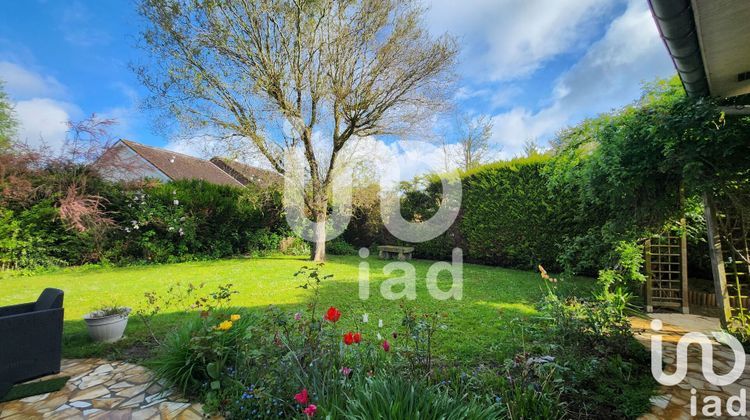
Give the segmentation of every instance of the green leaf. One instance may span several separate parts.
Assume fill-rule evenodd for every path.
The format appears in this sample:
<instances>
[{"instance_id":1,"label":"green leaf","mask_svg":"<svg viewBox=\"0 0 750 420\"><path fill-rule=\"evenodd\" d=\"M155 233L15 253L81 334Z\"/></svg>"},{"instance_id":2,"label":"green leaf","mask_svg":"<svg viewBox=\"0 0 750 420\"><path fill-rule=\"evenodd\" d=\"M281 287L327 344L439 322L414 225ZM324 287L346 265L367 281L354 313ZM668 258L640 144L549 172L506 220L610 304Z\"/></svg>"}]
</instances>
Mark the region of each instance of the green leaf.
<instances>
[{"instance_id":1,"label":"green leaf","mask_svg":"<svg viewBox=\"0 0 750 420\"><path fill-rule=\"evenodd\" d=\"M215 362L209 362L206 367L208 375L213 379L219 379L220 377L220 366Z\"/></svg>"}]
</instances>

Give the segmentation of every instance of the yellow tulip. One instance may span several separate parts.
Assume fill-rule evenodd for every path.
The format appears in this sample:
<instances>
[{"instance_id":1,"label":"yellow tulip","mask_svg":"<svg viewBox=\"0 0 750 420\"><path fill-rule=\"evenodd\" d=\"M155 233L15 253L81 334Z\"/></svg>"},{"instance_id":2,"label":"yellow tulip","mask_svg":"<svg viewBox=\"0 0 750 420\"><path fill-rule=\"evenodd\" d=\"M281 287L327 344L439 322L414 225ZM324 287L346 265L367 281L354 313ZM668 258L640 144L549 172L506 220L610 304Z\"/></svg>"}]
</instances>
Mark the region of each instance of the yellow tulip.
<instances>
[{"instance_id":1,"label":"yellow tulip","mask_svg":"<svg viewBox=\"0 0 750 420\"><path fill-rule=\"evenodd\" d=\"M232 321L223 321L218 325L217 329L222 330L220 331L225 331L231 328L233 324Z\"/></svg>"},{"instance_id":2,"label":"yellow tulip","mask_svg":"<svg viewBox=\"0 0 750 420\"><path fill-rule=\"evenodd\" d=\"M234 314L230 316L230 320L232 321L236 321L240 320L241 316L238 314Z\"/></svg>"}]
</instances>

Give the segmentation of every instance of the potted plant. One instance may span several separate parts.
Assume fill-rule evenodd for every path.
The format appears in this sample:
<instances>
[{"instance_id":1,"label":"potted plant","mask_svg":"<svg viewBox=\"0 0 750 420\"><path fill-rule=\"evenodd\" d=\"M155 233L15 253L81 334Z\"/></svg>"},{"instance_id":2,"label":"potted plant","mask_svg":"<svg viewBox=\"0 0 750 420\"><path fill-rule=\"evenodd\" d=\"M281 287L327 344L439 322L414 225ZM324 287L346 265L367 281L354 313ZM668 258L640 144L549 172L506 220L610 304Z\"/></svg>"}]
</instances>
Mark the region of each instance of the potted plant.
<instances>
[{"instance_id":1,"label":"potted plant","mask_svg":"<svg viewBox=\"0 0 750 420\"><path fill-rule=\"evenodd\" d=\"M114 305L102 307L84 316L90 337L97 342L101 342L110 343L118 341L122 336L127 325L129 315L131 308Z\"/></svg>"}]
</instances>

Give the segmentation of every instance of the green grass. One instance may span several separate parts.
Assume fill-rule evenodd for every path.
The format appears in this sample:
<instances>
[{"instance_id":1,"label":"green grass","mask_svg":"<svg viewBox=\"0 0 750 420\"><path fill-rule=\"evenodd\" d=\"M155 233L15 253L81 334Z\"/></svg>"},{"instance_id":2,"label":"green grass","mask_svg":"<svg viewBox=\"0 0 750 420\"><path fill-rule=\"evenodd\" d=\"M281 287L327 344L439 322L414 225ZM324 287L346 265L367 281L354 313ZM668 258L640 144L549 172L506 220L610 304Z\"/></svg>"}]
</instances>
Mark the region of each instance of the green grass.
<instances>
[{"instance_id":1,"label":"green grass","mask_svg":"<svg viewBox=\"0 0 750 420\"><path fill-rule=\"evenodd\" d=\"M103 305L112 303L137 308L143 304L145 291L164 291L170 283L207 283L206 289L213 290L217 285L232 282L238 292L231 304L261 310L272 304L291 310L304 309L312 293L297 287L303 279L293 277L299 268L312 263L301 258L282 256L195 262L175 264L110 268L95 267L66 269L38 275L0 278L0 306L35 300L44 287L56 287L65 290L65 311L64 356L69 357L100 356L114 358L137 359L149 356L143 343L149 339L142 321L131 315L125 339L114 345L94 344L89 339L81 316ZM542 294L543 284L538 273L469 264L464 265L463 300L434 300L426 290L425 275L432 262L415 260L417 280L417 300L407 302L421 312L437 312L447 315L444 323L449 327L438 332L436 352L445 359L484 361L502 361L520 347L519 323L513 320L536 316L535 306ZM335 305L343 311L341 328L352 328L354 317L360 320L363 312L368 312L370 322L361 328L365 336L375 336L379 331L385 336L401 324L400 301L385 300L379 293L380 283L387 278L401 276L399 271L387 276L382 272L386 262L370 257L370 299L362 302L358 297L358 274L361 258L332 256L322 270L322 274L333 274L334 278L324 281L321 287L321 306ZM154 322L161 336L190 315L173 312L158 316ZM585 278L575 278L561 286L573 292L588 290L593 281ZM440 275L440 285L446 290L450 283L448 272ZM378 318L385 322L382 331L377 328Z\"/></svg>"}]
</instances>

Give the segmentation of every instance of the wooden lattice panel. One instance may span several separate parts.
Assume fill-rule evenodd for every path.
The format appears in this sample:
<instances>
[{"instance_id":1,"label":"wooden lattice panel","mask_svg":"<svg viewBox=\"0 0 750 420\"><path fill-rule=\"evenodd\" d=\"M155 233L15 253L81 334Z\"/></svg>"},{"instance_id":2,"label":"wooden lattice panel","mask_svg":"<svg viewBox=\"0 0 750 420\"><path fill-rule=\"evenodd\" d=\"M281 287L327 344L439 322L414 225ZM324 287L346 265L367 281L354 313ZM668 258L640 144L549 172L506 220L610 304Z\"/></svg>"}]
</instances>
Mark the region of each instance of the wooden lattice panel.
<instances>
[{"instance_id":1,"label":"wooden lattice panel","mask_svg":"<svg viewBox=\"0 0 750 420\"><path fill-rule=\"evenodd\" d=\"M747 263L742 257L737 255L733 250L737 250L741 254L745 256L750 255L748 234L743 227L740 218L723 214L719 216L722 226L728 233L725 242L731 241L733 248L729 243L725 243L722 247L725 270L730 303L733 314L736 314L741 311L748 313L747 301L750 296L750 270Z\"/></svg>"},{"instance_id":2,"label":"wooden lattice panel","mask_svg":"<svg viewBox=\"0 0 750 420\"><path fill-rule=\"evenodd\" d=\"M650 311L657 307L672 308L680 308L684 312L688 312L687 270L686 253L686 240L684 229L680 231L671 229L646 241L645 246L645 265L647 277L646 292L647 310Z\"/></svg>"}]
</instances>

